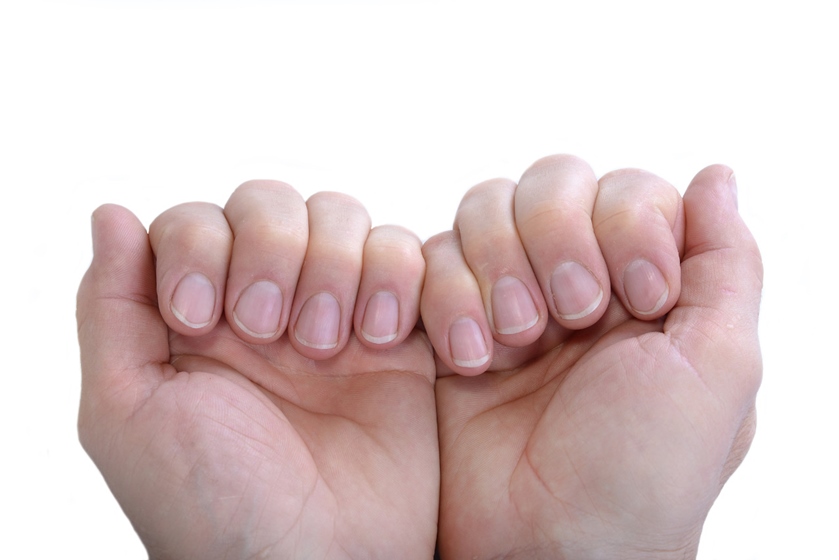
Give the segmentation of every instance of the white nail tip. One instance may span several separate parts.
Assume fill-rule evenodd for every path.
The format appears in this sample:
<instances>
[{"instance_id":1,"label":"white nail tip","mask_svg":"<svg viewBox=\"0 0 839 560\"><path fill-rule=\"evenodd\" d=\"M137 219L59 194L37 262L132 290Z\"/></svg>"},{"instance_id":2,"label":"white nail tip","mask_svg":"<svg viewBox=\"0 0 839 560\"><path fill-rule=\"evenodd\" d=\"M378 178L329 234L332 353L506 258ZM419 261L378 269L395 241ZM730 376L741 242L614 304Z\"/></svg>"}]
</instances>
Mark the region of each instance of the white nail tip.
<instances>
[{"instance_id":1,"label":"white nail tip","mask_svg":"<svg viewBox=\"0 0 839 560\"><path fill-rule=\"evenodd\" d=\"M254 338L261 339L266 339L271 337L276 333L257 333L251 330L244 326L244 325L238 317L234 311L233 317L234 321L239 328L244 332L250 336Z\"/></svg>"},{"instance_id":2,"label":"white nail tip","mask_svg":"<svg viewBox=\"0 0 839 560\"><path fill-rule=\"evenodd\" d=\"M636 314L645 316L654 314L659 311L666 301L669 295L669 288L670 287L666 288L661 296L652 309L648 311L640 311L636 309L634 310Z\"/></svg>"},{"instance_id":3,"label":"white nail tip","mask_svg":"<svg viewBox=\"0 0 839 560\"><path fill-rule=\"evenodd\" d=\"M181 322L187 326L191 328L198 329L202 328L210 324L212 320L207 321L202 323L193 323L187 320L186 317L173 306L170 306L170 309L177 319Z\"/></svg>"},{"instance_id":4,"label":"white nail tip","mask_svg":"<svg viewBox=\"0 0 839 560\"><path fill-rule=\"evenodd\" d=\"M472 360L458 360L453 358L454 364L460 367L465 368L474 368L479 367L487 363L489 359L489 354L488 354L480 358Z\"/></svg>"},{"instance_id":5,"label":"white nail tip","mask_svg":"<svg viewBox=\"0 0 839 560\"><path fill-rule=\"evenodd\" d=\"M325 350L334 348L338 345L337 341L333 343L319 344L308 341L301 337L295 329L295 337L298 341L300 343L310 348L321 350Z\"/></svg>"},{"instance_id":6,"label":"white nail tip","mask_svg":"<svg viewBox=\"0 0 839 560\"><path fill-rule=\"evenodd\" d=\"M580 319L585 317L589 315L598 308L603 298L603 290L601 289L598 295L592 303L586 308L582 311L578 313L574 314L559 314L560 318L567 321Z\"/></svg>"},{"instance_id":7,"label":"white nail tip","mask_svg":"<svg viewBox=\"0 0 839 560\"><path fill-rule=\"evenodd\" d=\"M362 330L362 336L368 341L374 344L384 344L389 342L397 338L397 333L390 334L385 336L377 337L370 335Z\"/></svg>"},{"instance_id":8,"label":"white nail tip","mask_svg":"<svg viewBox=\"0 0 839 560\"><path fill-rule=\"evenodd\" d=\"M539 317L537 315L532 321L525 325L521 326L512 327L504 329L497 329L497 333L503 335L510 335L519 333L528 330L538 322Z\"/></svg>"}]
</instances>

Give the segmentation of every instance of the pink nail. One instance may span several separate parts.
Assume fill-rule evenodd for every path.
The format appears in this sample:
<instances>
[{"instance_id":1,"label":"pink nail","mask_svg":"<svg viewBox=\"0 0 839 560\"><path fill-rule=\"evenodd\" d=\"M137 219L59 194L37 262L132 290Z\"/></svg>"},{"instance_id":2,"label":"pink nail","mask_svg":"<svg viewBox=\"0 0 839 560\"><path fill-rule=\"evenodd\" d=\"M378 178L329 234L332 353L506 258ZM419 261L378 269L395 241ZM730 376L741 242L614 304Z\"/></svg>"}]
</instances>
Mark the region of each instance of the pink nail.
<instances>
[{"instance_id":1,"label":"pink nail","mask_svg":"<svg viewBox=\"0 0 839 560\"><path fill-rule=\"evenodd\" d=\"M580 264L571 260L558 266L553 273L550 283L554 302L558 315L564 320L573 320L585 317L593 312L601 303L603 296L603 290L591 272Z\"/></svg>"},{"instance_id":2,"label":"pink nail","mask_svg":"<svg viewBox=\"0 0 839 560\"><path fill-rule=\"evenodd\" d=\"M304 304L298 317L295 330L295 336L300 343L306 346L317 349L329 349L337 347L340 323L340 306L335 297L328 293L322 292L312 296Z\"/></svg>"},{"instance_id":3,"label":"pink nail","mask_svg":"<svg viewBox=\"0 0 839 560\"><path fill-rule=\"evenodd\" d=\"M399 306L397 299L393 293L381 291L373 295L367 303L361 328L363 337L370 342L376 344L384 344L397 338Z\"/></svg>"},{"instance_id":4,"label":"pink nail","mask_svg":"<svg viewBox=\"0 0 839 560\"><path fill-rule=\"evenodd\" d=\"M213 317L215 305L215 289L211 281L201 273L194 272L189 274L182 279L173 293L170 308L174 315L183 323L192 328L201 328L210 323Z\"/></svg>"},{"instance_id":5,"label":"pink nail","mask_svg":"<svg viewBox=\"0 0 839 560\"><path fill-rule=\"evenodd\" d=\"M269 338L278 331L283 301L282 294L278 286L271 281L260 281L251 285L243 291L236 305L234 312L234 319L238 326L253 337L260 338Z\"/></svg>"},{"instance_id":6,"label":"pink nail","mask_svg":"<svg viewBox=\"0 0 839 560\"><path fill-rule=\"evenodd\" d=\"M631 306L636 313L642 315L651 315L658 311L664 304L669 294L669 289L661 271L653 264L643 259L637 259L626 267L623 278L625 292Z\"/></svg>"},{"instance_id":7,"label":"pink nail","mask_svg":"<svg viewBox=\"0 0 839 560\"><path fill-rule=\"evenodd\" d=\"M471 318L463 318L453 323L449 332L450 346L453 362L458 366L466 368L473 368L480 367L488 361L489 355L481 330L477 323Z\"/></svg>"},{"instance_id":8,"label":"pink nail","mask_svg":"<svg viewBox=\"0 0 839 560\"><path fill-rule=\"evenodd\" d=\"M735 208L739 208L738 197L738 189L735 175L733 172L728 179L728 185L733 197Z\"/></svg>"},{"instance_id":9,"label":"pink nail","mask_svg":"<svg viewBox=\"0 0 839 560\"><path fill-rule=\"evenodd\" d=\"M494 322L496 330L499 334L515 334L527 330L538 322L538 313L528 290L522 281L514 277L506 276L499 279L492 288L491 301Z\"/></svg>"}]
</instances>

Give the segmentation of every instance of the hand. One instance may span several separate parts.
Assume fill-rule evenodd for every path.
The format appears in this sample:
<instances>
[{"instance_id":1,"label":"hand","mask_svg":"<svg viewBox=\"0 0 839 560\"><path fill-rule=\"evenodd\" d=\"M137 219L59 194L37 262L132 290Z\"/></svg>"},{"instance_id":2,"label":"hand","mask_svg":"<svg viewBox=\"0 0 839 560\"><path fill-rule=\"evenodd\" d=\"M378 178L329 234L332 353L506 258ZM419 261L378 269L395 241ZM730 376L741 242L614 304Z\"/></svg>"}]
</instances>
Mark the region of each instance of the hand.
<instances>
[{"instance_id":1,"label":"hand","mask_svg":"<svg viewBox=\"0 0 839 560\"><path fill-rule=\"evenodd\" d=\"M208 204L187 204L170 209L155 220L148 235L138 219L122 207L104 206L95 212L93 223L94 260L79 289L78 319L83 375L79 436L146 546L151 558L431 558L437 529L439 469L434 393L435 370L430 346L423 334L414 331L424 267L418 238L396 226L371 229L368 215L358 202L343 195L321 193L304 202L296 192L282 183L250 182L237 189L224 209Z\"/></svg>"},{"instance_id":2,"label":"hand","mask_svg":"<svg viewBox=\"0 0 839 560\"><path fill-rule=\"evenodd\" d=\"M476 186L463 198L453 230L430 239L423 248L428 268L421 306L423 321L438 358L437 400L441 462L440 548L444 558L555 558L578 559L687 558L695 555L704 518L724 483L743 458L753 437L755 396L762 373L756 326L763 273L758 249L737 211L732 172L723 166L710 166L695 177L684 197L658 177L635 169L614 172L597 181L589 167L577 158L561 156L541 159L526 172L518 185L501 179Z\"/></svg>"}]
</instances>

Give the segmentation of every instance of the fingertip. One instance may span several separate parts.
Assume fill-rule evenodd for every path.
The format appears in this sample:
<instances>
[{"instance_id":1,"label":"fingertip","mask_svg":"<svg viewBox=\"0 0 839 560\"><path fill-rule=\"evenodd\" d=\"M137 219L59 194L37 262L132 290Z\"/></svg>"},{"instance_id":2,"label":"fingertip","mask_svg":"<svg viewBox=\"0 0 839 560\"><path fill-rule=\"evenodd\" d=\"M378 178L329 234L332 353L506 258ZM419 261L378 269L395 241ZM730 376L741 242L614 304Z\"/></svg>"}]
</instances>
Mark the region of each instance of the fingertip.
<instances>
[{"instance_id":1,"label":"fingertip","mask_svg":"<svg viewBox=\"0 0 839 560\"><path fill-rule=\"evenodd\" d=\"M147 242L145 229L135 215L125 207L116 204L108 203L95 208L90 217L92 243L94 257L112 249L121 246L127 235L131 235L142 229L143 242Z\"/></svg>"},{"instance_id":2,"label":"fingertip","mask_svg":"<svg viewBox=\"0 0 839 560\"><path fill-rule=\"evenodd\" d=\"M700 189L705 191L712 190L725 202L728 207L737 210L739 206L737 181L734 171L729 167L723 164L713 164L704 168L698 172L692 181L685 194L686 198L690 192Z\"/></svg>"},{"instance_id":3,"label":"fingertip","mask_svg":"<svg viewBox=\"0 0 839 560\"><path fill-rule=\"evenodd\" d=\"M147 275L154 272L146 257L150 252L148 237L145 228L140 221L130 210L115 204L103 204L94 210L90 215L93 258L79 289L79 312L83 309L91 298L95 299L95 293L124 293L127 284L142 285L145 292L149 287L149 279ZM153 280L149 288L154 290Z\"/></svg>"},{"instance_id":4,"label":"fingertip","mask_svg":"<svg viewBox=\"0 0 839 560\"><path fill-rule=\"evenodd\" d=\"M240 337L246 338L249 343L264 344L275 341L282 335L282 316L284 309L284 299L280 287L271 280L259 280L251 284L242 291L231 312L233 323L241 330Z\"/></svg>"},{"instance_id":5,"label":"fingertip","mask_svg":"<svg viewBox=\"0 0 839 560\"><path fill-rule=\"evenodd\" d=\"M343 193L331 191L319 191L310 196L306 201L310 219L314 216L316 221L325 214L328 215L333 212L335 208L340 208L344 210L345 215L351 215L353 220L357 222L362 222L366 224L366 231L370 231L372 223L369 213L363 203L351 195Z\"/></svg>"},{"instance_id":6,"label":"fingertip","mask_svg":"<svg viewBox=\"0 0 839 560\"><path fill-rule=\"evenodd\" d=\"M660 269L654 264L640 257L632 262L624 269L623 282L626 297L634 314L641 318L654 318L666 303L670 295L670 284Z\"/></svg>"},{"instance_id":7,"label":"fingertip","mask_svg":"<svg viewBox=\"0 0 839 560\"><path fill-rule=\"evenodd\" d=\"M392 225L382 225L371 229L364 246L363 265L353 321L356 336L365 346L379 350L396 346L406 339L415 327L419 318L419 306L426 264L421 251L421 243L417 235L404 227Z\"/></svg>"},{"instance_id":8,"label":"fingertip","mask_svg":"<svg viewBox=\"0 0 839 560\"><path fill-rule=\"evenodd\" d=\"M680 258L684 250L684 211L682 198L677 189L659 177L639 169L621 169L609 173L600 179L600 190L594 213L595 230L605 259L608 264L612 287L627 310L637 319L647 321L655 320L669 312L678 300L681 289Z\"/></svg>"},{"instance_id":9,"label":"fingertip","mask_svg":"<svg viewBox=\"0 0 839 560\"><path fill-rule=\"evenodd\" d=\"M362 342L367 344L374 348L384 348L399 337L399 302L395 294L388 291L378 291L369 298L365 307L358 330L361 334Z\"/></svg>"},{"instance_id":10,"label":"fingertip","mask_svg":"<svg viewBox=\"0 0 839 560\"><path fill-rule=\"evenodd\" d=\"M553 154L538 159L529 166L522 175L523 178L529 175L545 173L545 172L552 173L558 168L565 171L572 170L573 173L585 178L587 180L595 176L594 172L590 165L580 157L570 154Z\"/></svg>"},{"instance_id":11,"label":"fingertip","mask_svg":"<svg viewBox=\"0 0 839 560\"><path fill-rule=\"evenodd\" d=\"M212 281L200 272L191 272L182 278L175 288L169 303L170 309L176 319L189 329L200 330L210 325L213 321L215 313L216 295L216 289Z\"/></svg>"},{"instance_id":12,"label":"fingertip","mask_svg":"<svg viewBox=\"0 0 839 560\"><path fill-rule=\"evenodd\" d=\"M353 331L353 323L363 267L364 248L370 232L370 217L363 205L353 197L336 192L317 192L306 201L308 213L308 241L293 300L288 330L290 340L300 354L311 359L322 360L335 356L345 348Z\"/></svg>"},{"instance_id":13,"label":"fingertip","mask_svg":"<svg viewBox=\"0 0 839 560\"><path fill-rule=\"evenodd\" d=\"M308 211L302 196L290 185L279 181L253 180L241 184L229 198L223 210L234 237L228 273L225 300L225 313L232 328L242 340L254 344L267 344L277 340L286 332L291 312L291 307L308 243Z\"/></svg>"},{"instance_id":14,"label":"fingertip","mask_svg":"<svg viewBox=\"0 0 839 560\"><path fill-rule=\"evenodd\" d=\"M594 231L592 217L598 196L599 186L594 172L586 162L576 156L559 154L539 159L522 175L515 200L516 225L529 261L541 287L543 298L553 319L569 329L584 329L594 324L605 311L607 302L604 296L610 292L609 273Z\"/></svg>"},{"instance_id":15,"label":"fingertip","mask_svg":"<svg viewBox=\"0 0 839 560\"><path fill-rule=\"evenodd\" d=\"M152 223L149 229L149 237L154 254L160 312L166 323L172 330L185 336L201 336L210 332L217 324L223 314L227 276L233 239L233 234L221 208L215 204L200 202L178 204L161 213Z\"/></svg>"},{"instance_id":16,"label":"fingertip","mask_svg":"<svg viewBox=\"0 0 839 560\"><path fill-rule=\"evenodd\" d=\"M541 317L533 297L525 283L515 276L508 275L500 278L493 284L490 294L490 305L492 321L495 327L496 334L503 337L527 332L538 323ZM531 333L531 337L536 338L541 332ZM527 338L526 343L532 342L531 338Z\"/></svg>"},{"instance_id":17,"label":"fingertip","mask_svg":"<svg viewBox=\"0 0 839 560\"><path fill-rule=\"evenodd\" d=\"M739 213L738 190L737 179L733 170L726 165L714 164L703 169L696 174L685 192L684 199L689 222L686 232L686 249L685 260L698 252L721 247L737 247L753 253L759 261L759 251L752 235Z\"/></svg>"},{"instance_id":18,"label":"fingertip","mask_svg":"<svg viewBox=\"0 0 839 560\"><path fill-rule=\"evenodd\" d=\"M454 320L449 330L449 351L454 371L462 375L477 375L486 371L491 362L491 352L492 344L477 321L468 316Z\"/></svg>"},{"instance_id":19,"label":"fingertip","mask_svg":"<svg viewBox=\"0 0 839 560\"><path fill-rule=\"evenodd\" d=\"M763 267L759 249L754 238L737 210L736 193L736 180L731 169L723 165L712 165L697 173L684 196L686 218L685 257L681 264L682 293L677 305L665 323L665 331L681 341L681 349L689 356L709 362L703 374L709 382L718 383L718 387L735 395L748 396L760 381L760 356L757 328L763 279Z\"/></svg>"},{"instance_id":20,"label":"fingertip","mask_svg":"<svg viewBox=\"0 0 839 560\"><path fill-rule=\"evenodd\" d=\"M586 328L598 321L605 311L608 302L604 302L604 289L595 275L583 265L575 261L565 261L556 267L550 279L550 284L553 301L555 318L565 327L576 330Z\"/></svg>"},{"instance_id":21,"label":"fingertip","mask_svg":"<svg viewBox=\"0 0 839 560\"><path fill-rule=\"evenodd\" d=\"M737 184L736 179L734 172L732 172L728 179L728 184L735 208L739 210L739 196Z\"/></svg>"},{"instance_id":22,"label":"fingertip","mask_svg":"<svg viewBox=\"0 0 839 560\"><path fill-rule=\"evenodd\" d=\"M422 321L431 342L439 359L453 372L462 375L476 375L486 371L491 362L492 334L484 309L478 284L464 259L458 234L453 230L434 235L421 248L427 264L427 272L420 301Z\"/></svg>"},{"instance_id":23,"label":"fingertip","mask_svg":"<svg viewBox=\"0 0 839 560\"><path fill-rule=\"evenodd\" d=\"M132 376L120 377L125 371L168 359L166 328L158 312L153 256L145 227L132 212L118 205L107 204L99 207L91 215L92 238L94 247L94 258L80 285L77 300L78 333L83 375L83 394L92 395L91 388L113 386L110 382L99 385L99 380L106 379L118 383L133 383Z\"/></svg>"},{"instance_id":24,"label":"fingertip","mask_svg":"<svg viewBox=\"0 0 839 560\"><path fill-rule=\"evenodd\" d=\"M327 292L320 292L313 295L304 303L294 324L293 335L301 349L303 354L313 358L319 359L330 356L339 351L341 339L340 334L342 317L341 306L335 295Z\"/></svg>"}]
</instances>

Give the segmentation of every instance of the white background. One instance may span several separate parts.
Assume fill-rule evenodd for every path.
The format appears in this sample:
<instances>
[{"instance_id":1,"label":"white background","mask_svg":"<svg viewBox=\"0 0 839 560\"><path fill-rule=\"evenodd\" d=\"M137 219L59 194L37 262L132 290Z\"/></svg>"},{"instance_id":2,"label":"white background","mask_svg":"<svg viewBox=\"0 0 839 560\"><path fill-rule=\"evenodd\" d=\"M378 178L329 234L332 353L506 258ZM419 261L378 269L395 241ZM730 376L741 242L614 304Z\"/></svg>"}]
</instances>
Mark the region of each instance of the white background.
<instances>
[{"instance_id":1,"label":"white background","mask_svg":"<svg viewBox=\"0 0 839 560\"><path fill-rule=\"evenodd\" d=\"M2 187L2 380L0 384L0 531L3 549L17 558L141 559L145 552L98 473L77 442L75 424L80 376L74 324L75 289L90 259L89 214L99 203L116 202L132 208L147 225L160 211L183 201L204 200L222 204L237 184L254 177L289 181L305 195L324 189L348 192L364 202L376 223L397 222L426 237L449 227L460 197L472 184L496 176L517 177L535 158L561 151L587 158L598 174L629 165L658 173L683 190L695 172L712 162L725 162L737 171L742 212L763 249L766 277L761 323L766 376L759 398L759 430L750 455L726 487L707 520L700 559L835 558L838 501L836 319L836 220L839 40L829 2L427 2L61 2L0 0L0 183Z\"/></svg>"}]
</instances>

